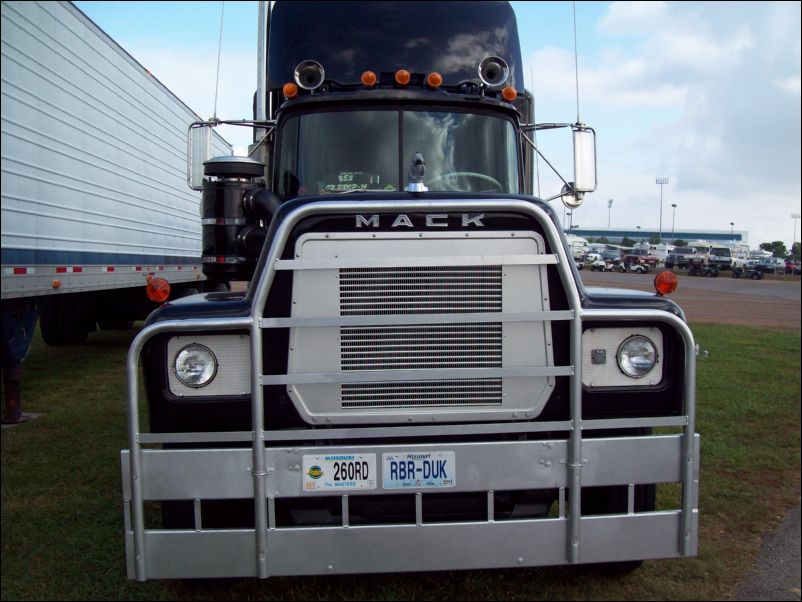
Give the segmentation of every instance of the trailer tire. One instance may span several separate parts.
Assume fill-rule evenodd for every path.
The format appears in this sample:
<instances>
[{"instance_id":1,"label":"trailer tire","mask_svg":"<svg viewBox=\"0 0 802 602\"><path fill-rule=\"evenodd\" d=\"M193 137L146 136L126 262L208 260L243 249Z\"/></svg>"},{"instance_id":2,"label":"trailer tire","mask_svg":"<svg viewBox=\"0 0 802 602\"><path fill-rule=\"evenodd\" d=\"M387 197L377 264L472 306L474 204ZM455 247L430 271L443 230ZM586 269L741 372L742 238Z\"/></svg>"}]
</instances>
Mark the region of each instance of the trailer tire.
<instances>
[{"instance_id":1,"label":"trailer tire","mask_svg":"<svg viewBox=\"0 0 802 602\"><path fill-rule=\"evenodd\" d=\"M131 329L135 321L121 318L103 318L98 320L98 328L103 331L123 331Z\"/></svg>"},{"instance_id":2,"label":"trailer tire","mask_svg":"<svg viewBox=\"0 0 802 602\"><path fill-rule=\"evenodd\" d=\"M89 332L94 329L89 327L81 310L77 299L70 295L55 295L44 298L41 303L40 324L43 340L50 346L73 345L79 345L85 343Z\"/></svg>"}]
</instances>

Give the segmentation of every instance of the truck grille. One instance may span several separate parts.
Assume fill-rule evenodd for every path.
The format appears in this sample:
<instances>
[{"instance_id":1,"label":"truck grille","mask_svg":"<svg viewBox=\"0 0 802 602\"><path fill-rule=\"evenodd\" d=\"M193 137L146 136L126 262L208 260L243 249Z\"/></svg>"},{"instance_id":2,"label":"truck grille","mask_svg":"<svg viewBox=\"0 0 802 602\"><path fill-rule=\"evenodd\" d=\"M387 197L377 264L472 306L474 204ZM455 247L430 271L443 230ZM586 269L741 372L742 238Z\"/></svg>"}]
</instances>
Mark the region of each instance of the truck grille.
<instances>
[{"instance_id":1,"label":"truck grille","mask_svg":"<svg viewBox=\"0 0 802 602\"><path fill-rule=\"evenodd\" d=\"M340 269L340 301L341 315L368 315L391 314L497 312L502 311L502 275L501 266L475 266L429 267Z\"/></svg>"},{"instance_id":2,"label":"truck grille","mask_svg":"<svg viewBox=\"0 0 802 602\"><path fill-rule=\"evenodd\" d=\"M509 319L549 309L544 265L526 259L543 254L543 240L533 232L515 232L427 233L308 233L296 243L295 256L308 266L295 272L293 283L293 318L321 320L321 325L292 328L287 373L301 375L309 381L288 387L289 396L311 423L323 417L330 423L424 422L446 411L449 419L474 420L517 417L542 405L555 384L552 376L512 376L504 373L518 369L547 367L552 364L549 328L544 321Z\"/></svg>"},{"instance_id":3,"label":"truck grille","mask_svg":"<svg viewBox=\"0 0 802 602\"><path fill-rule=\"evenodd\" d=\"M420 314L425 313L494 313L502 310L502 266L469 266L435 267L418 266L399 268L340 269L340 315ZM498 322L477 324L448 324L370 328L341 328L341 367L342 371L361 370L470 368L493 368L502 366L502 324ZM356 385L341 385L342 408L392 407L418 407L501 404L501 379L472 379L464 381L426 381L406 383L387 382Z\"/></svg>"},{"instance_id":4,"label":"truck grille","mask_svg":"<svg viewBox=\"0 0 802 602\"><path fill-rule=\"evenodd\" d=\"M342 408L389 408L434 407L490 405L502 405L502 378L476 379L394 383L342 384Z\"/></svg>"}]
</instances>

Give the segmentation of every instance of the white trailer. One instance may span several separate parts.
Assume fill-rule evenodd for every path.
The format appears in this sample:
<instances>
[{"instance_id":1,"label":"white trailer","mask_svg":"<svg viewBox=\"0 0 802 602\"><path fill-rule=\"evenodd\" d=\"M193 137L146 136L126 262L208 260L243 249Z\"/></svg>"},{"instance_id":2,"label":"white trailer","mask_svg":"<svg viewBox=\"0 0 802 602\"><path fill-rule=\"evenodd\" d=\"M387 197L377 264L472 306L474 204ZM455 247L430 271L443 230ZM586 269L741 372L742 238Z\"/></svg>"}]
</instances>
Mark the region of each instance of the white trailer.
<instances>
[{"instance_id":1,"label":"white trailer","mask_svg":"<svg viewBox=\"0 0 802 602\"><path fill-rule=\"evenodd\" d=\"M43 336L48 343L81 343L97 327L123 327L155 308L144 293L149 276L163 277L173 286L173 297L198 288L202 279L200 197L186 186L187 126L200 117L70 2L2 2L2 262L3 366L17 363L25 356L37 313L41 314ZM230 145L217 135L212 142L215 154L231 154Z\"/></svg>"}]
</instances>

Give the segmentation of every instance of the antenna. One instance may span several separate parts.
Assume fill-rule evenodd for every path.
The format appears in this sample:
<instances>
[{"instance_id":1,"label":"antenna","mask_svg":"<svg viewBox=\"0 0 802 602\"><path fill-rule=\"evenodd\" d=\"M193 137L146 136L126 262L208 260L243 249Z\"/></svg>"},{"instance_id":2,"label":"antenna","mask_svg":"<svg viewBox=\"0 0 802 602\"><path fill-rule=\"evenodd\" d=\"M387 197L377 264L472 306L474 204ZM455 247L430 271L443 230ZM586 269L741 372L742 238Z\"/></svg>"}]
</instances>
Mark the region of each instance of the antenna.
<instances>
[{"instance_id":1,"label":"antenna","mask_svg":"<svg viewBox=\"0 0 802 602\"><path fill-rule=\"evenodd\" d=\"M576 17L576 1L572 2L573 8L573 27L574 39L575 61L576 96L577 114L577 123L581 123L580 117L579 102L579 89L578 66L577 38Z\"/></svg>"},{"instance_id":2,"label":"antenna","mask_svg":"<svg viewBox=\"0 0 802 602\"><path fill-rule=\"evenodd\" d=\"M536 103L534 91L535 87L533 68L530 65L530 85L532 92L532 119L534 123L537 123L536 116ZM535 160L537 187L537 196L541 197L541 189L539 169L539 155L535 152ZM532 131L534 145L537 146L537 130L536 129Z\"/></svg>"},{"instance_id":3,"label":"antenna","mask_svg":"<svg viewBox=\"0 0 802 602\"><path fill-rule=\"evenodd\" d=\"M220 27L218 51L217 68L215 91L215 99L214 104L213 119L217 120L217 105L219 85L219 76L221 57L224 15L224 9L225 1L221 1L221 12Z\"/></svg>"}]
</instances>

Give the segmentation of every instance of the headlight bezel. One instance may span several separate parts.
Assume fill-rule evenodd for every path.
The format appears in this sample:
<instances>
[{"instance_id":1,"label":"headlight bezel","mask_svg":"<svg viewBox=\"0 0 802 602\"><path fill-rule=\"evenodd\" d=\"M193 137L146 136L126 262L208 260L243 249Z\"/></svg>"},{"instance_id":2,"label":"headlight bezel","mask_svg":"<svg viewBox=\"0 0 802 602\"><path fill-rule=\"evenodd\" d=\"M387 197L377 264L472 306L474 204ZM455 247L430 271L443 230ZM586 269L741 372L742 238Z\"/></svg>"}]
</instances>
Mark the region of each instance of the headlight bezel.
<instances>
[{"instance_id":1,"label":"headlight bezel","mask_svg":"<svg viewBox=\"0 0 802 602\"><path fill-rule=\"evenodd\" d=\"M213 382L217 374L219 367L219 360L213 351L207 346L197 342L193 342L184 346L176 353L172 363L173 372L180 383L187 387L194 389L200 389L207 386ZM202 351L208 353L211 357L213 366L211 374L206 380L200 383L196 383L190 382L183 378L179 370L179 360L184 353L192 348L197 348Z\"/></svg>"},{"instance_id":2,"label":"headlight bezel","mask_svg":"<svg viewBox=\"0 0 802 602\"><path fill-rule=\"evenodd\" d=\"M672 377L665 371L669 368L665 362L674 357L667 346L674 344L667 341L666 337L672 338L672 331L664 326L645 321L625 324L620 323L592 321L584 325L582 339L582 388L589 393L611 393L622 394L630 392L649 392L661 390L671 385ZM618 364L617 352L622 343L634 335L642 335L651 340L657 351L657 360L652 370L644 378L632 378L622 371ZM606 361L593 363L593 354L595 350L606 350Z\"/></svg>"},{"instance_id":3,"label":"headlight bezel","mask_svg":"<svg viewBox=\"0 0 802 602\"><path fill-rule=\"evenodd\" d=\"M649 375L657 365L659 360L659 352L656 343L647 336L642 334L633 334L621 342L616 352L616 362L619 369L623 374L630 378L638 380L642 379ZM642 343L646 344L650 350L648 354L650 357L650 364L646 370L639 369L633 365L631 355L626 358L624 354L628 352L632 354L632 347Z\"/></svg>"}]
</instances>

